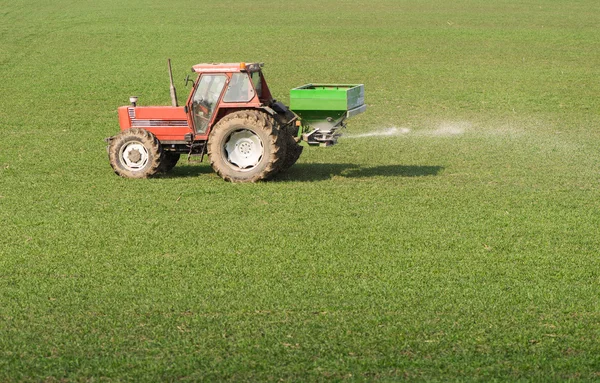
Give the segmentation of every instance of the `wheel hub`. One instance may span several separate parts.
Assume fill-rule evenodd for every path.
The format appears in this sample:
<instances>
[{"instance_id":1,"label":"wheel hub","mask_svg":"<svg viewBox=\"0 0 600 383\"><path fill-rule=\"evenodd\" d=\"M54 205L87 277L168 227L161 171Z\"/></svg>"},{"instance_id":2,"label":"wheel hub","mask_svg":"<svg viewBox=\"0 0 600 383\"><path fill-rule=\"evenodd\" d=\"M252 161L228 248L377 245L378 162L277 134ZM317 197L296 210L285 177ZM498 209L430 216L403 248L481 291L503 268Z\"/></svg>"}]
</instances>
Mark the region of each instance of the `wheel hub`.
<instances>
[{"instance_id":1,"label":"wheel hub","mask_svg":"<svg viewBox=\"0 0 600 383\"><path fill-rule=\"evenodd\" d=\"M145 167L148 162L149 157L148 150L144 146L144 145L138 142L131 142L123 147L120 154L121 159L123 164L128 170L133 171L139 170Z\"/></svg>"},{"instance_id":2,"label":"wheel hub","mask_svg":"<svg viewBox=\"0 0 600 383\"><path fill-rule=\"evenodd\" d=\"M136 149L137 150L133 150L128 154L128 158L131 162L135 163L138 163L141 159L142 156L141 156L140 152Z\"/></svg>"},{"instance_id":3,"label":"wheel hub","mask_svg":"<svg viewBox=\"0 0 600 383\"><path fill-rule=\"evenodd\" d=\"M249 155L251 152L253 148L253 143L251 142L243 142L239 144L238 145L238 149L242 155Z\"/></svg>"},{"instance_id":4,"label":"wheel hub","mask_svg":"<svg viewBox=\"0 0 600 383\"><path fill-rule=\"evenodd\" d=\"M255 133L247 129L242 129L232 133L225 144L225 151L227 156L227 160L232 164L242 169L249 170L258 165L263 156L264 148L261 140Z\"/></svg>"}]
</instances>

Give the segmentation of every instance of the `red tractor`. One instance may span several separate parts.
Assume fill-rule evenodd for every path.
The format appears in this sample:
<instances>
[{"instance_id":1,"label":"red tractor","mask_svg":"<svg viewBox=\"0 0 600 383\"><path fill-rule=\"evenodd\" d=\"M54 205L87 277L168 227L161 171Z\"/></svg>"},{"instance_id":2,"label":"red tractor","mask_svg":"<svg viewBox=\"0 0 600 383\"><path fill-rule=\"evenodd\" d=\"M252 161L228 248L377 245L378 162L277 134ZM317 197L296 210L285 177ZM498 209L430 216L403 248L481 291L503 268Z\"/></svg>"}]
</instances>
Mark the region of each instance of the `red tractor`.
<instances>
[{"instance_id":1,"label":"red tractor","mask_svg":"<svg viewBox=\"0 0 600 383\"><path fill-rule=\"evenodd\" d=\"M169 62L172 106L137 107L137 97L130 97L131 105L118 108L121 133L107 139L110 164L118 175L130 178L146 178L160 172L168 172L175 166L182 154L208 156L212 167L223 179L233 182L253 182L270 178L278 172L292 166L299 158L304 148L298 143L303 139L309 143L325 146L335 143L339 134L336 129L344 126L344 119L365 110L363 86L330 85L304 86L302 96L312 90L318 93L335 88L337 92L359 87L355 92L360 99L353 102L360 105L351 112L345 104L343 113L323 110L320 105L327 107L331 98L315 101L311 97L300 100L299 107L301 111L296 114L283 104L273 99L261 69L263 64L256 63L200 64L193 66L192 71L198 74L185 105L178 106ZM306 107L314 109L314 104L318 110L310 112Z\"/></svg>"}]
</instances>

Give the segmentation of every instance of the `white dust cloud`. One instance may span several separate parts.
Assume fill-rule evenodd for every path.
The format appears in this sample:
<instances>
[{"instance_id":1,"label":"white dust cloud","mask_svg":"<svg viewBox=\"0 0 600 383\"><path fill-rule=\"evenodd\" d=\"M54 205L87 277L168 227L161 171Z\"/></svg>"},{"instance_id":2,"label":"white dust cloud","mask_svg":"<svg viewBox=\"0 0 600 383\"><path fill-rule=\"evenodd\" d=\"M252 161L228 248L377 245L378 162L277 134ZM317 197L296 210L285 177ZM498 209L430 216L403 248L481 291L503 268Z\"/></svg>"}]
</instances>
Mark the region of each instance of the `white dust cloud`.
<instances>
[{"instance_id":1,"label":"white dust cloud","mask_svg":"<svg viewBox=\"0 0 600 383\"><path fill-rule=\"evenodd\" d=\"M471 128L472 124L468 122L464 121L458 122L443 122L438 125L435 129L431 130L424 130L418 132L422 134L430 136L453 136L460 135L464 134L467 129Z\"/></svg>"},{"instance_id":2,"label":"white dust cloud","mask_svg":"<svg viewBox=\"0 0 600 383\"><path fill-rule=\"evenodd\" d=\"M450 122L452 121L444 121L431 128L425 129L418 129L414 130L404 127L396 127L396 126L380 128L369 132L356 134L344 134L343 137L352 139L376 137L390 137L408 135L439 137L445 137L458 136L463 134L472 127L472 124L466 121Z\"/></svg>"},{"instance_id":3,"label":"white dust cloud","mask_svg":"<svg viewBox=\"0 0 600 383\"><path fill-rule=\"evenodd\" d=\"M344 134L343 138L356 138L379 137L386 137L403 135L407 134L411 132L411 130L407 128L397 127L391 127L387 128L383 128L373 131L365 133L357 134L347 134L349 135Z\"/></svg>"}]
</instances>

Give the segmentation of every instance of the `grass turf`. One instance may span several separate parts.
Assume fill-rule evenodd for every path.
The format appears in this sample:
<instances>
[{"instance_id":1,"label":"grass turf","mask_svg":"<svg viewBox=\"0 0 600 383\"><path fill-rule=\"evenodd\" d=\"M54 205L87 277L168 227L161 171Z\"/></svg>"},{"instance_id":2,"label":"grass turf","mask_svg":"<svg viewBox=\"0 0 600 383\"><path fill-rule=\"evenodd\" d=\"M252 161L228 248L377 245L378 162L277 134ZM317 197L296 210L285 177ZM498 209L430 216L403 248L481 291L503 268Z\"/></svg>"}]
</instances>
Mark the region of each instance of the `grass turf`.
<instances>
[{"instance_id":1,"label":"grass turf","mask_svg":"<svg viewBox=\"0 0 600 383\"><path fill-rule=\"evenodd\" d=\"M432 1L316 2L262 4L233 2L61 2L4 1L1 12L0 128L3 135L0 160L0 380L237 380L555 380L600 378L599 160L599 6L595 1L559 2L538 0L529 2L465 0L442 5ZM137 93L141 105L168 104L167 56L172 58L176 78L182 78L192 64L208 61L262 61L274 96L286 102L288 89L309 82L365 83L369 111L349 122L349 136L332 149L307 148L297 165L271 182L236 186L219 180L207 164L181 162L169 176L148 180L123 180L112 174L102 139L117 132L116 108ZM187 91L178 80L180 101ZM398 134L356 137L374 132Z\"/></svg>"}]
</instances>

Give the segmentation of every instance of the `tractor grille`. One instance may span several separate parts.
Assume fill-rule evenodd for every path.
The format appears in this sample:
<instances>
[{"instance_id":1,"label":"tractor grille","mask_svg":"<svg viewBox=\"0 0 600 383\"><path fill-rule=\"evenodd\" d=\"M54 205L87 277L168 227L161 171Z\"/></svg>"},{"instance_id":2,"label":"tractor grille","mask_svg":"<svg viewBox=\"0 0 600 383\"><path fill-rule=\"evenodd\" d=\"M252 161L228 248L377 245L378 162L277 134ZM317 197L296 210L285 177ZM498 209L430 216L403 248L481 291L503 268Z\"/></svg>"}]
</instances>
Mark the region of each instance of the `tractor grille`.
<instances>
[{"instance_id":1,"label":"tractor grille","mask_svg":"<svg viewBox=\"0 0 600 383\"><path fill-rule=\"evenodd\" d=\"M154 120L150 119L142 120L132 119L132 127L187 127L188 125L187 120Z\"/></svg>"},{"instance_id":2,"label":"tractor grille","mask_svg":"<svg viewBox=\"0 0 600 383\"><path fill-rule=\"evenodd\" d=\"M135 119L135 109L132 108L128 108L128 112L130 119Z\"/></svg>"}]
</instances>

